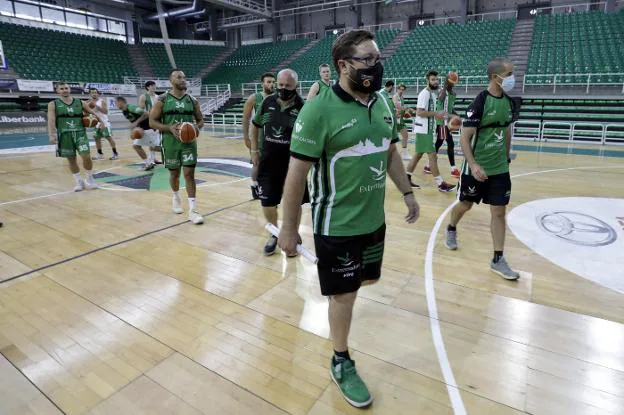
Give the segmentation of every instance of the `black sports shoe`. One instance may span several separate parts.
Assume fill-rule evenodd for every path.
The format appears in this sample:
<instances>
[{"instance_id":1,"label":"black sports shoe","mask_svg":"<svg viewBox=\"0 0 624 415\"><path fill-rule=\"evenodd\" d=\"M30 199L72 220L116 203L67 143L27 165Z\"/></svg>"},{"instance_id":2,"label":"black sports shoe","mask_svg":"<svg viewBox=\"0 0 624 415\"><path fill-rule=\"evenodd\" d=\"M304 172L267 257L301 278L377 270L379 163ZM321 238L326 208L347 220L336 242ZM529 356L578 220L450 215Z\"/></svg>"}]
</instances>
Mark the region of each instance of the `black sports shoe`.
<instances>
[{"instance_id":1,"label":"black sports shoe","mask_svg":"<svg viewBox=\"0 0 624 415\"><path fill-rule=\"evenodd\" d=\"M407 174L408 181L411 187L415 189L420 189L421 187L417 184L416 184L412 181L411 176L410 174Z\"/></svg>"},{"instance_id":2,"label":"black sports shoe","mask_svg":"<svg viewBox=\"0 0 624 415\"><path fill-rule=\"evenodd\" d=\"M253 185L249 187L251 187L251 191L252 197L254 200L258 200L259 198L258 187L257 185Z\"/></svg>"},{"instance_id":3,"label":"black sports shoe","mask_svg":"<svg viewBox=\"0 0 624 415\"><path fill-rule=\"evenodd\" d=\"M276 250L277 246L278 239L274 236L271 236L267 242L264 248L264 253L266 256L270 256L274 254Z\"/></svg>"}]
</instances>

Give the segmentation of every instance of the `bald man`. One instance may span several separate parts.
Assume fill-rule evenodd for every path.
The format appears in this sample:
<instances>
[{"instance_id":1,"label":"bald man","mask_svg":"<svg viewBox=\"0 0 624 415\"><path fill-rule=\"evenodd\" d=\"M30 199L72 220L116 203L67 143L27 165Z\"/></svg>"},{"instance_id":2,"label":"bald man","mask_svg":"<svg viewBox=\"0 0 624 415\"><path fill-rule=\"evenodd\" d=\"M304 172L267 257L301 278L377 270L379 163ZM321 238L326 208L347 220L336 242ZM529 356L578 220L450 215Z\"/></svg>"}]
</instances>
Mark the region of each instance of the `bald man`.
<instances>
[{"instance_id":1,"label":"bald man","mask_svg":"<svg viewBox=\"0 0 624 415\"><path fill-rule=\"evenodd\" d=\"M479 94L468 108L463 124L463 129L460 141L465 160L461 174L459 194L459 201L451 211L451 219L446 231L446 247L451 250L458 250L457 225L467 211L471 209L474 203L490 204L491 218L491 230L494 254L489 266L491 270L507 280L516 280L521 276L509 266L503 254L506 229L506 208L511 198L511 181L509 172L511 141L511 125L519 116L520 104L518 99L513 99L507 95L515 86L514 66L507 58L497 58L490 62L487 68L489 87Z\"/></svg>"},{"instance_id":2,"label":"bald man","mask_svg":"<svg viewBox=\"0 0 624 415\"><path fill-rule=\"evenodd\" d=\"M297 91L298 81L298 76L296 72L290 69L284 69L277 74L277 93L266 97L252 122L254 127L251 131L251 147L252 163L258 167L258 194L261 201L264 216L267 221L277 227L278 214L277 207L281 201L290 158L290 144L294 123L304 103ZM264 248L264 254L268 256L275 253L278 239L271 235ZM264 134L264 141L262 153L260 153L258 139L260 128ZM306 203L310 199L306 195L301 203Z\"/></svg>"}]
</instances>

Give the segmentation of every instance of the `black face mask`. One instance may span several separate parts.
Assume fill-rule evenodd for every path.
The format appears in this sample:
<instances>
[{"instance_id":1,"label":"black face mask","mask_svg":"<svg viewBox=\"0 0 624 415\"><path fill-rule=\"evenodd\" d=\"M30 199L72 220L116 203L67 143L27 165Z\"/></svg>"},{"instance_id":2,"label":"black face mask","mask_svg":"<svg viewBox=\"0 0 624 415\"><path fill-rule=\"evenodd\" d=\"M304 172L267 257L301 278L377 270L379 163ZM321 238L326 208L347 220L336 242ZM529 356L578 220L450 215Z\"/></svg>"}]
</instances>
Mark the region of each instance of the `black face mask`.
<instances>
[{"instance_id":1,"label":"black face mask","mask_svg":"<svg viewBox=\"0 0 624 415\"><path fill-rule=\"evenodd\" d=\"M384 68L380 61L373 66L362 69L357 69L353 68L349 75L349 80L350 78L352 88L356 91L364 93L371 93L381 89L383 77Z\"/></svg>"},{"instance_id":2,"label":"black face mask","mask_svg":"<svg viewBox=\"0 0 624 415\"><path fill-rule=\"evenodd\" d=\"M278 88L277 90L278 96L281 100L285 101L289 101L291 99L297 94L297 89L291 90L284 88Z\"/></svg>"}]
</instances>

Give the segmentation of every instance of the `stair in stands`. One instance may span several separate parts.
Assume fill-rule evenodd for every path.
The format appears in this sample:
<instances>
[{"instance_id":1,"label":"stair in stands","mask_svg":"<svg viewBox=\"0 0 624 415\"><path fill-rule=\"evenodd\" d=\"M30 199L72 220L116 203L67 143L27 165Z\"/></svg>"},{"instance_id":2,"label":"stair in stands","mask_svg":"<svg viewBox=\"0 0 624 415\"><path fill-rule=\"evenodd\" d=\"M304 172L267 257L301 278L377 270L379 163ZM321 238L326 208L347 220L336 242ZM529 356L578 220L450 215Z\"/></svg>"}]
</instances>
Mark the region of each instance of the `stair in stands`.
<instances>
[{"instance_id":1,"label":"stair in stands","mask_svg":"<svg viewBox=\"0 0 624 415\"><path fill-rule=\"evenodd\" d=\"M132 61L133 66L141 78L142 77L155 78L155 74L153 73L152 69L148 63L146 58L140 46L141 45L128 45L128 51Z\"/></svg>"},{"instance_id":2,"label":"stair in stands","mask_svg":"<svg viewBox=\"0 0 624 415\"><path fill-rule=\"evenodd\" d=\"M210 64L196 75L194 77L202 79L208 75L218 67L229 58L236 49L234 48L226 48L223 52L216 57Z\"/></svg>"},{"instance_id":3,"label":"stair in stands","mask_svg":"<svg viewBox=\"0 0 624 415\"><path fill-rule=\"evenodd\" d=\"M384 59L391 57L406 38L410 35L411 31L402 31L396 36L392 42L385 46L381 52L381 57Z\"/></svg>"},{"instance_id":4,"label":"stair in stands","mask_svg":"<svg viewBox=\"0 0 624 415\"><path fill-rule=\"evenodd\" d=\"M305 46L298 50L293 54L276 66L270 69L268 72L276 73L278 70L282 69L287 68L290 63L291 63L304 53L319 43L320 39L315 39L305 45Z\"/></svg>"},{"instance_id":5,"label":"stair in stands","mask_svg":"<svg viewBox=\"0 0 624 415\"><path fill-rule=\"evenodd\" d=\"M513 62L515 68L514 71L516 82L516 87L510 92L513 94L521 93L522 89L522 82L527 68L528 60L531 49L534 26L534 19L528 19L526 20L518 20L512 34L512 39L510 47L507 54L508 58Z\"/></svg>"}]
</instances>

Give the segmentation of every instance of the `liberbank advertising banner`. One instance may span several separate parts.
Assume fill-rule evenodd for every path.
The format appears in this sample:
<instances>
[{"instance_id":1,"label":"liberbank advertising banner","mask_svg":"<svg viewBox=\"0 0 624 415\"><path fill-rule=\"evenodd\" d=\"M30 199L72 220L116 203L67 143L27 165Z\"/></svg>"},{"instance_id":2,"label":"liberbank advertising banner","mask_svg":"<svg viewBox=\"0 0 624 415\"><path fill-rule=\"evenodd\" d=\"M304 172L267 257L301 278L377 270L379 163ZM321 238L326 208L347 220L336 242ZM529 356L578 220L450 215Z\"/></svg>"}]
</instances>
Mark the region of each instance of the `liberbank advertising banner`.
<instances>
[{"instance_id":1,"label":"liberbank advertising banner","mask_svg":"<svg viewBox=\"0 0 624 415\"><path fill-rule=\"evenodd\" d=\"M15 112L10 112L4 113L4 112L0 114L0 127L5 128L21 126L42 126L46 125L47 121L46 114L43 112L29 112L25 113Z\"/></svg>"},{"instance_id":2,"label":"liberbank advertising banner","mask_svg":"<svg viewBox=\"0 0 624 415\"><path fill-rule=\"evenodd\" d=\"M88 83L76 82L67 82L70 87L72 93L80 94L87 93L90 88L97 88L102 94L119 95L136 95L136 87L131 84ZM58 81L36 80L17 79L12 81L16 83L19 91L26 92L55 92Z\"/></svg>"}]
</instances>

